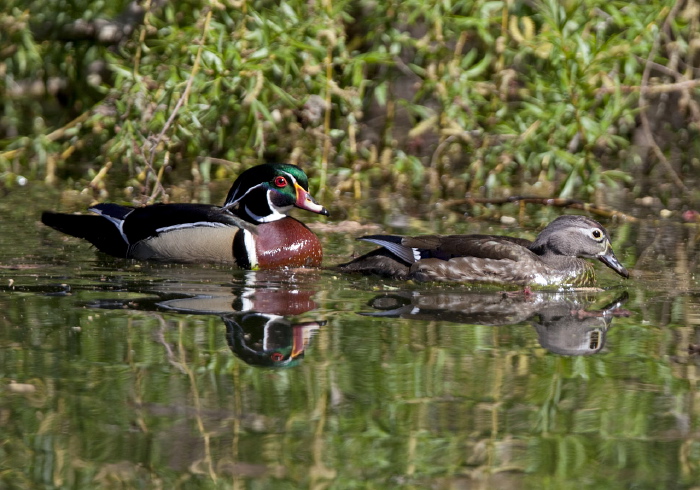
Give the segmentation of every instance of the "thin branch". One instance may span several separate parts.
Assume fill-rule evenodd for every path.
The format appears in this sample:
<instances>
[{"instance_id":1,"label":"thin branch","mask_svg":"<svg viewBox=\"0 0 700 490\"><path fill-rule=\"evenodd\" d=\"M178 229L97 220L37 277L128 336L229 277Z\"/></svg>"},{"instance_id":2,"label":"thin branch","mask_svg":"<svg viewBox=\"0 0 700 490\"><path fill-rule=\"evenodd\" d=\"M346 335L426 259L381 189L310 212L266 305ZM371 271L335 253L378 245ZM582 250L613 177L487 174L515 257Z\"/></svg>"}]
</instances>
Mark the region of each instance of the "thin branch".
<instances>
[{"instance_id":1,"label":"thin branch","mask_svg":"<svg viewBox=\"0 0 700 490\"><path fill-rule=\"evenodd\" d=\"M646 95L651 71L653 66L651 61L657 54L660 44L661 35L659 34L654 41L653 47L649 53L642 78L639 102L640 112L640 119L645 137L651 146L654 153L665 169L671 179L676 186L686 194L688 189L673 168L661 149L655 141L647 113L648 104L646 99ZM662 31L667 29L681 5L683 0L677 0L665 20Z\"/></svg>"},{"instance_id":2,"label":"thin branch","mask_svg":"<svg viewBox=\"0 0 700 490\"><path fill-rule=\"evenodd\" d=\"M647 60L642 57L635 55L636 59L641 62L648 63L651 67L653 69L669 76L673 77L677 80L682 81L684 77L681 73L666 66L649 60Z\"/></svg>"},{"instance_id":3,"label":"thin branch","mask_svg":"<svg viewBox=\"0 0 700 490\"><path fill-rule=\"evenodd\" d=\"M687 80L680 82L663 84L648 86L649 85L633 86L625 85L614 87L602 87L596 90L597 94L606 94L615 92L619 90L628 93L638 92L641 94L655 94L675 92L680 91L685 91L700 86L700 80L696 79L692 80Z\"/></svg>"},{"instance_id":4,"label":"thin branch","mask_svg":"<svg viewBox=\"0 0 700 490\"><path fill-rule=\"evenodd\" d=\"M97 189L104 180L105 177L112 166L112 162L108 161L98 172L89 184L89 187L93 189Z\"/></svg>"},{"instance_id":5,"label":"thin branch","mask_svg":"<svg viewBox=\"0 0 700 490\"><path fill-rule=\"evenodd\" d=\"M150 152L150 158L147 163L149 172L156 173L153 166L156 152L166 133L175 119L179 110L186 102L189 96L193 82L199 69L201 60L201 56L205 43L206 36L212 15L212 10L208 11L202 30L201 38L193 67L189 78L186 84L185 89L181 96L178 100L173 111L152 146ZM151 202L159 192L165 193L160 181L157 181L154 191L149 200ZM148 172L146 177L146 185L148 182Z\"/></svg>"},{"instance_id":6,"label":"thin branch","mask_svg":"<svg viewBox=\"0 0 700 490\"><path fill-rule=\"evenodd\" d=\"M326 66L326 84L324 104L325 105L324 122L324 141L322 153L320 183L318 192L320 196L324 195L326 191L327 176L328 170L328 163L330 158L331 144L332 139L330 135L331 127L331 82L333 78L333 46L330 39L328 39L327 53L324 61Z\"/></svg>"}]
</instances>

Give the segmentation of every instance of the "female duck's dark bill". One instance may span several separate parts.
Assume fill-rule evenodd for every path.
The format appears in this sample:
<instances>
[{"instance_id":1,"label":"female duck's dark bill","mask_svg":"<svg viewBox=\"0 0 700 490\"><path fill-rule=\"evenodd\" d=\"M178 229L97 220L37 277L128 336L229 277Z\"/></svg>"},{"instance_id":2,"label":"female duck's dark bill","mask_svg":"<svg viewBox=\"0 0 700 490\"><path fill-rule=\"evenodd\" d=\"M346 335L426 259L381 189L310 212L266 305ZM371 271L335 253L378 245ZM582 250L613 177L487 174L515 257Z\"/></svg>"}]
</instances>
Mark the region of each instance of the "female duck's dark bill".
<instances>
[{"instance_id":1,"label":"female duck's dark bill","mask_svg":"<svg viewBox=\"0 0 700 490\"><path fill-rule=\"evenodd\" d=\"M311 196L309 192L299 185L300 184L295 183L296 194L297 200L296 198L295 206L299 208L323 215L328 216L331 214Z\"/></svg>"},{"instance_id":2,"label":"female duck's dark bill","mask_svg":"<svg viewBox=\"0 0 700 490\"><path fill-rule=\"evenodd\" d=\"M609 244L604 255L599 256L599 260L620 275L625 278L629 278L629 273L625 267L620 263L614 254Z\"/></svg>"}]
</instances>

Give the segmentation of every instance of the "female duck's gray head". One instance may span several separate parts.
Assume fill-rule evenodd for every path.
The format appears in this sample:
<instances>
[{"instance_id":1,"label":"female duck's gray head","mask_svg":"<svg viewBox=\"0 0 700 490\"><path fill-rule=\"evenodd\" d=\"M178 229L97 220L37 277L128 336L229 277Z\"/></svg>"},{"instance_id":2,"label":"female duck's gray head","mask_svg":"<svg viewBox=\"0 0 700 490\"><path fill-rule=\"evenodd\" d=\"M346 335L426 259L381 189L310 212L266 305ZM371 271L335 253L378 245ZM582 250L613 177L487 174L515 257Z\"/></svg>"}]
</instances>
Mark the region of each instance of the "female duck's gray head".
<instances>
[{"instance_id":1,"label":"female duck's gray head","mask_svg":"<svg viewBox=\"0 0 700 490\"><path fill-rule=\"evenodd\" d=\"M533 244L527 247L533 252L539 255L552 254L597 259L625 278L629 278L629 273L616 257L613 251L609 235L603 226L596 221L585 216L575 215L565 215L557 218L541 231Z\"/></svg>"}]
</instances>

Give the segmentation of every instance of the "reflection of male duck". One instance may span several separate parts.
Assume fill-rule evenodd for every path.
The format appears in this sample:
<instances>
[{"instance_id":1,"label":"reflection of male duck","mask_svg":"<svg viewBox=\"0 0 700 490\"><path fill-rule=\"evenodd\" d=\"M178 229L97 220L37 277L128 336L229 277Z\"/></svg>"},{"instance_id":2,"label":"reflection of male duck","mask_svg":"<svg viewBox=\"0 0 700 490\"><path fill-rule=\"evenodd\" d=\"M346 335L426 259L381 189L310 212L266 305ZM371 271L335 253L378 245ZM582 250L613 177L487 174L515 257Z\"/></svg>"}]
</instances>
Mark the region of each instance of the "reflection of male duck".
<instances>
[{"instance_id":1,"label":"reflection of male duck","mask_svg":"<svg viewBox=\"0 0 700 490\"><path fill-rule=\"evenodd\" d=\"M302 287L289 288L289 275L282 272L252 272L246 274L246 279L238 294L222 296L205 295L174 299L159 302L157 306L173 311L188 313L216 314L221 316L227 328L226 338L230 348L240 359L251 365L273 367L289 367L297 364L301 359L315 332L327 322L323 321L291 322L286 316L302 314L314 310L316 305L312 297L316 292Z\"/></svg>"},{"instance_id":2,"label":"reflection of male duck","mask_svg":"<svg viewBox=\"0 0 700 490\"><path fill-rule=\"evenodd\" d=\"M326 321L303 322L293 324L282 316L258 313L247 314L222 316L227 328L226 337L230 348L240 359L251 365L274 367L289 367L298 364L313 336Z\"/></svg>"},{"instance_id":3,"label":"reflection of male duck","mask_svg":"<svg viewBox=\"0 0 700 490\"><path fill-rule=\"evenodd\" d=\"M171 284L163 284L165 291L156 291L159 297L125 301L101 300L88 306L113 309L127 307L142 310L161 310L189 314L219 315L226 325L226 338L229 346L236 356L251 365L274 367L288 367L299 363L313 336L326 322L321 320L298 322L287 318L313 311L317 306L313 299L315 291L308 288L304 281L307 276L281 271L247 272L242 283L234 285L233 291L218 286L204 285L201 294L197 294L196 285L188 284L179 289ZM293 280L293 276L301 280Z\"/></svg>"},{"instance_id":4,"label":"reflection of male duck","mask_svg":"<svg viewBox=\"0 0 700 490\"><path fill-rule=\"evenodd\" d=\"M408 319L496 326L517 324L528 320L536 329L540 345L551 352L563 355L589 355L600 351L604 346L606 333L614 316L628 316L629 312L621 308L628 298L626 291L600 310L588 310L595 297L587 294L535 292L531 294L513 296L500 293L467 292L413 293L406 292L381 295L370 300L369 305L381 311L361 314L376 317L397 317Z\"/></svg>"}]
</instances>

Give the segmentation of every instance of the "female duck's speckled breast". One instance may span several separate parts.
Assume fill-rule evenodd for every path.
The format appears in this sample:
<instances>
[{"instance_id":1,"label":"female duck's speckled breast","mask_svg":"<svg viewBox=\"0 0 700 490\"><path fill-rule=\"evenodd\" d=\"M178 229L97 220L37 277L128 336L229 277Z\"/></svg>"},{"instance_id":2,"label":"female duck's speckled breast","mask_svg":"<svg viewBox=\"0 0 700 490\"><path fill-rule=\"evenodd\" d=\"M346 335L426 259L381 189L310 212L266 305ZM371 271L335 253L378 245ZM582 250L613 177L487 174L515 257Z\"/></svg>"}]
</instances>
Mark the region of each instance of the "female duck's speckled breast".
<instances>
[{"instance_id":1,"label":"female duck's speckled breast","mask_svg":"<svg viewBox=\"0 0 700 490\"><path fill-rule=\"evenodd\" d=\"M560 286L587 287L595 285L596 279L596 275L594 267L587 262L581 261L581 269L574 271L552 271L549 275L539 274L535 274L532 279L531 284L542 286Z\"/></svg>"}]
</instances>

